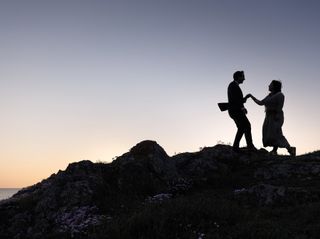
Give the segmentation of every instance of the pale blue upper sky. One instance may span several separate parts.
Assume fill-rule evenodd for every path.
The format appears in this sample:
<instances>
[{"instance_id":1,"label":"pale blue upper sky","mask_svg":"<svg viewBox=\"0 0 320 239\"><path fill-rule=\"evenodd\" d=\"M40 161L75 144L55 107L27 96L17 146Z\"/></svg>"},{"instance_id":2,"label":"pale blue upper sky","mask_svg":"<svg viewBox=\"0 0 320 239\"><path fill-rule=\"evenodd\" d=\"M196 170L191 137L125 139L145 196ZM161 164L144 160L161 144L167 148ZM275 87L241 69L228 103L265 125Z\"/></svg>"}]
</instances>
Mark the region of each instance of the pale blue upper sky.
<instances>
[{"instance_id":1,"label":"pale blue upper sky","mask_svg":"<svg viewBox=\"0 0 320 239\"><path fill-rule=\"evenodd\" d=\"M244 93L251 93L260 99L268 94L267 87L271 80L280 79L283 84L283 91L286 96L284 134L292 145L296 146L299 154L320 149L319 134L319 100L320 84L318 78L320 47L319 13L320 5L317 1L279 1L157 0L113 0L50 0L9 0L0 2L0 187L26 186L35 183L60 169L64 169L68 163L84 159L110 161L115 156L119 156L141 140L148 139L156 140L171 155L178 152L195 151L204 146L214 146L219 140L228 143L233 141L236 129L233 122L226 113L219 112L216 103L227 100L226 89L235 70L244 70L247 79L241 87ZM246 104L251 122L254 142L257 147L262 147L261 130L265 110L250 101Z\"/></svg>"}]
</instances>

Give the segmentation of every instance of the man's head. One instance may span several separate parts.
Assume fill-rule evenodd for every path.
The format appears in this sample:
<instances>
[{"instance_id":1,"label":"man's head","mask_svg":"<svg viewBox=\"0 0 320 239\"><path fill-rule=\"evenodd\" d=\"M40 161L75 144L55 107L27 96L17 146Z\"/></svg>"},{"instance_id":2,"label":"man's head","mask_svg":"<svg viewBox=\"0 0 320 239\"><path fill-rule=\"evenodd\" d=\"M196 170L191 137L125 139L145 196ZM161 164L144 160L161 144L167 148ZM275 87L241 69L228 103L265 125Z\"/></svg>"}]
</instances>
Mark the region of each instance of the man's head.
<instances>
[{"instance_id":1,"label":"man's head","mask_svg":"<svg viewBox=\"0 0 320 239\"><path fill-rule=\"evenodd\" d=\"M239 83L239 84L243 83L244 79L245 81L244 71L236 71L233 75L233 79Z\"/></svg>"}]
</instances>

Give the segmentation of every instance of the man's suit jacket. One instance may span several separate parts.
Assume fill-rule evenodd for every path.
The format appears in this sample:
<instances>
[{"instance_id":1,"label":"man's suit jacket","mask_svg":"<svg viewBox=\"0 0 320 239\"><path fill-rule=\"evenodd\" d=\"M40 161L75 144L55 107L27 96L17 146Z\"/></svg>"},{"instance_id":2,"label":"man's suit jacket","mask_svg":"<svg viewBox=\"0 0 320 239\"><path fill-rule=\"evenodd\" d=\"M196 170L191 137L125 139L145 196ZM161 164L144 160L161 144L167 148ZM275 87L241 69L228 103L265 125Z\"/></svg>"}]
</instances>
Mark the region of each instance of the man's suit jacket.
<instances>
[{"instance_id":1,"label":"man's suit jacket","mask_svg":"<svg viewBox=\"0 0 320 239\"><path fill-rule=\"evenodd\" d=\"M244 100L242 91L237 82L233 81L229 84L228 89L228 99L229 107L228 109L230 114L237 113L238 113L242 111L241 109L244 108Z\"/></svg>"}]
</instances>

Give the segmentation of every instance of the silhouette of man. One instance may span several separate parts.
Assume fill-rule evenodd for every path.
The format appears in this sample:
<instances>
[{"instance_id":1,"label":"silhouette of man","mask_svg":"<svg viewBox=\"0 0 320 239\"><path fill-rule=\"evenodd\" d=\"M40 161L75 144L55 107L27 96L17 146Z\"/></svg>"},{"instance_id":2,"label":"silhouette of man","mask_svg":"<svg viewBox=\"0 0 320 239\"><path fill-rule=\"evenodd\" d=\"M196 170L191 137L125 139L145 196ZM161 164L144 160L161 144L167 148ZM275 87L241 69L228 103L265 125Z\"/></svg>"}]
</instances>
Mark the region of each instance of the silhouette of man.
<instances>
[{"instance_id":1,"label":"silhouette of man","mask_svg":"<svg viewBox=\"0 0 320 239\"><path fill-rule=\"evenodd\" d=\"M256 150L255 146L253 145L251 131L251 125L247 117L246 118L247 111L244 105L248 97L243 97L243 92L238 85L243 83L245 79L244 72L242 71L236 71L233 75L234 81L231 82L228 87L228 101L229 105L228 110L229 116L234 120L237 127L237 132L234 140L233 147L233 151L239 152L239 143L244 133L245 135L246 142L249 150Z\"/></svg>"}]
</instances>

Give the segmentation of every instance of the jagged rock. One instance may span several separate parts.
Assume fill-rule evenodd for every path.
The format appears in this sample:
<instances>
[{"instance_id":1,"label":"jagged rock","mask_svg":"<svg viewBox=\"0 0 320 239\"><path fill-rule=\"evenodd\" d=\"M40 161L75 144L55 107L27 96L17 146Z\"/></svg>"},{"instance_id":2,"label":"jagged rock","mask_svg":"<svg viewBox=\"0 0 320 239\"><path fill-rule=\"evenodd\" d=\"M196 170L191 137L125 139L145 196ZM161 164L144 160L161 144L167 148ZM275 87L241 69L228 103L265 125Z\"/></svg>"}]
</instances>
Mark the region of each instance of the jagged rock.
<instances>
[{"instance_id":1,"label":"jagged rock","mask_svg":"<svg viewBox=\"0 0 320 239\"><path fill-rule=\"evenodd\" d=\"M175 161L176 167L180 175L183 175L183 177L193 181L208 181L214 177L218 177L229 173L229 169L228 164L232 164L236 156L234 152L230 150L230 146L218 145L212 148L203 148L200 152L190 153L184 153L173 156L173 160Z\"/></svg>"},{"instance_id":2,"label":"jagged rock","mask_svg":"<svg viewBox=\"0 0 320 239\"><path fill-rule=\"evenodd\" d=\"M118 158L118 162L122 167L133 162L134 164L138 164L147 168L151 172L168 179L172 177L176 176L176 171L174 163L161 146L154 141L148 140L141 142L132 148L129 152Z\"/></svg>"},{"instance_id":3,"label":"jagged rock","mask_svg":"<svg viewBox=\"0 0 320 239\"><path fill-rule=\"evenodd\" d=\"M140 143L135 146L127 153L121 156L115 161L112 163L118 174L117 184L120 191L127 194L151 195L161 191L165 191L168 185L168 182L177 177L177 172L174 163L161 146L160 146L154 141L147 140Z\"/></svg>"},{"instance_id":4,"label":"jagged rock","mask_svg":"<svg viewBox=\"0 0 320 239\"><path fill-rule=\"evenodd\" d=\"M286 178L295 177L316 176L320 176L320 166L319 162L307 162L309 163L301 162L292 162L288 161L286 162L275 162L271 165L267 165L263 167L256 170L255 175L257 178L261 178L269 180L272 179Z\"/></svg>"},{"instance_id":5,"label":"jagged rock","mask_svg":"<svg viewBox=\"0 0 320 239\"><path fill-rule=\"evenodd\" d=\"M169 193L160 193L162 194L158 194L151 197L148 197L146 201L148 203L160 203L169 199L173 197L173 195Z\"/></svg>"},{"instance_id":6,"label":"jagged rock","mask_svg":"<svg viewBox=\"0 0 320 239\"><path fill-rule=\"evenodd\" d=\"M257 185L256 185L246 189L245 188L234 190L234 195L236 199L244 203L263 206L273 206L277 205L278 206L299 205L308 203L313 202L320 202L320 190L316 188L312 190L306 188L298 187L290 187L278 186L267 184L262 183Z\"/></svg>"},{"instance_id":7,"label":"jagged rock","mask_svg":"<svg viewBox=\"0 0 320 239\"><path fill-rule=\"evenodd\" d=\"M260 205L273 205L273 204L282 202L285 196L286 192L286 188L281 186L277 186L265 184L259 184L247 189L235 190L234 192L235 196L243 201L245 200L245 201L259 204Z\"/></svg>"},{"instance_id":8,"label":"jagged rock","mask_svg":"<svg viewBox=\"0 0 320 239\"><path fill-rule=\"evenodd\" d=\"M320 169L319 152L312 154L301 156L294 159L284 156L271 156L262 150L256 152L244 151L240 153L233 152L231 146L225 145L217 145L213 147L206 147L198 152L180 154L170 157L161 146L154 141L147 140L138 144L112 162L107 164L84 161L70 164L64 171L60 171L39 183L21 190L11 198L0 202L0 238L34 239L41 238L88 238L89 233L105 227L115 218L132 211L134 207L140 207L147 202L157 203L170 201L178 197L209 189L234 195L234 199L248 206L253 205L275 206L282 205L298 205L310 202L320 202L320 191L318 186L320 179Z\"/></svg>"}]
</instances>

